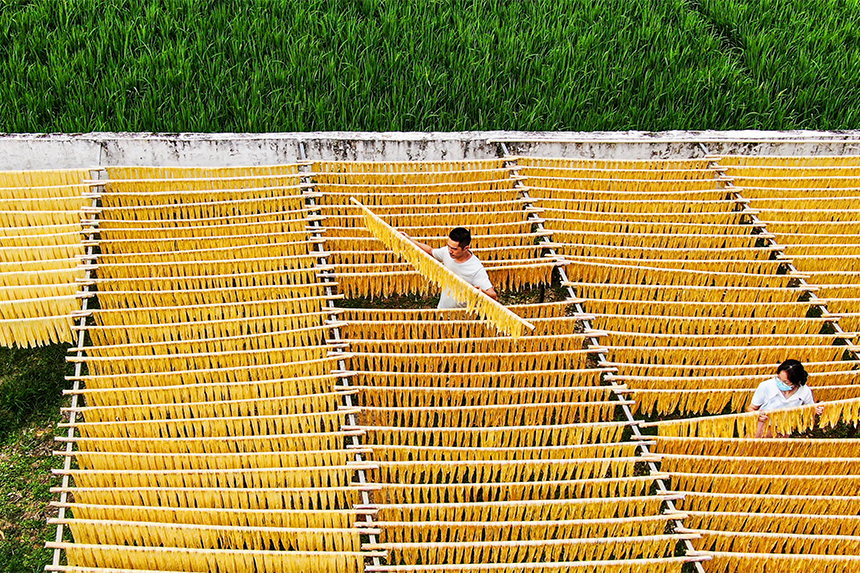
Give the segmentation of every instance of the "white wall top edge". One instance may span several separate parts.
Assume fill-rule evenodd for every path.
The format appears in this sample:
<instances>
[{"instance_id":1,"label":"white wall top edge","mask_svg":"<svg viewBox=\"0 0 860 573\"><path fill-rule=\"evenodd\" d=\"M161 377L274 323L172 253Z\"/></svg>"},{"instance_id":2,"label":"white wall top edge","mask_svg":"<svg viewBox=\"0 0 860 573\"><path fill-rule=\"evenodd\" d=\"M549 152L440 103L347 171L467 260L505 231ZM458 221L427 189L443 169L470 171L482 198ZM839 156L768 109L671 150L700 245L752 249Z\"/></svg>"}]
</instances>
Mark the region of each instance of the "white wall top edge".
<instances>
[{"instance_id":1,"label":"white wall top edge","mask_svg":"<svg viewBox=\"0 0 860 573\"><path fill-rule=\"evenodd\" d=\"M24 170L114 166L118 165L175 166L273 165L293 162L301 158L300 145L304 143L308 159L362 161L405 161L483 159L500 157L503 142L511 153L546 157L622 159L675 158L702 157L706 148L710 153L772 155L860 155L860 130L848 131L783 131L546 132L489 131L477 132L324 132L247 134L237 133L177 133L0 134L0 170Z\"/></svg>"}]
</instances>

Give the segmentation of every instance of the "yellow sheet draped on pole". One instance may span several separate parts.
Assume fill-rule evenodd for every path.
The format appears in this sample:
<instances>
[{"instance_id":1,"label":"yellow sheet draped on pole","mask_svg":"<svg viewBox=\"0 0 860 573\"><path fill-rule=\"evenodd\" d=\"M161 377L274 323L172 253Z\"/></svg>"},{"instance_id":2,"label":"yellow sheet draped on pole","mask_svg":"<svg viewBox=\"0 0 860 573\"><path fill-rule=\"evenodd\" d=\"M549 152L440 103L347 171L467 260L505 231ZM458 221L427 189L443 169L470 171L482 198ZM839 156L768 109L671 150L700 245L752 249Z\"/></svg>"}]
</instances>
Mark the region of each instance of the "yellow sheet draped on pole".
<instances>
[{"instance_id":1,"label":"yellow sheet draped on pole","mask_svg":"<svg viewBox=\"0 0 860 573\"><path fill-rule=\"evenodd\" d=\"M465 303L469 311L476 312L501 331L515 338L521 337L527 328L532 331L535 327L462 279L433 258L425 253L393 228L354 198L350 198L352 202L361 208L368 230L389 248L412 264L418 272L428 280L451 293L454 298Z\"/></svg>"}]
</instances>

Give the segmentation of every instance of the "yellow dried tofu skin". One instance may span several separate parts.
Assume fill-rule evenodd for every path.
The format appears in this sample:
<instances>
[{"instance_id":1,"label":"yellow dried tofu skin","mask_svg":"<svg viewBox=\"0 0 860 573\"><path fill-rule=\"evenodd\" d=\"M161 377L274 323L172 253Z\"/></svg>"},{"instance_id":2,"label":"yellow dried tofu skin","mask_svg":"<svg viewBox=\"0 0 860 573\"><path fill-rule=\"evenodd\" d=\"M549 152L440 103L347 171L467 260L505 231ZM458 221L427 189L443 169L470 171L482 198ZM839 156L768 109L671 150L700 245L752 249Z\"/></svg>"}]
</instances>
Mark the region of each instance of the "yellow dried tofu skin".
<instances>
[{"instance_id":1,"label":"yellow dried tofu skin","mask_svg":"<svg viewBox=\"0 0 860 573\"><path fill-rule=\"evenodd\" d=\"M0 344L7 346L29 347L73 341L72 313L81 308L78 279L85 277L80 258L85 253L81 238L81 209L90 201L84 196L90 189L83 181L91 176L88 169L67 170L0 172Z\"/></svg>"}]
</instances>

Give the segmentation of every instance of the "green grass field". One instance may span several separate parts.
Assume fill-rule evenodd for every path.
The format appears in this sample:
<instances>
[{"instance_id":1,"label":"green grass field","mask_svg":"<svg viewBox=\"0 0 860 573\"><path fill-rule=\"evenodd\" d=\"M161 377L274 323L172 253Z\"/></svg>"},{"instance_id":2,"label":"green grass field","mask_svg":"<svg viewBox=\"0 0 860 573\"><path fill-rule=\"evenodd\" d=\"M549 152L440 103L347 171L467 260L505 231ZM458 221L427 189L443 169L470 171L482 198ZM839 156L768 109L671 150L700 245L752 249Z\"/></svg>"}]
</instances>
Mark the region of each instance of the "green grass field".
<instances>
[{"instance_id":1,"label":"green grass field","mask_svg":"<svg viewBox=\"0 0 860 573\"><path fill-rule=\"evenodd\" d=\"M294 0L277 2L170 1L159 3L39 0L4 1L0 17L0 132L164 131L262 132L324 130L605 130L859 128L860 122L854 96L860 87L860 68L853 64L860 55L860 7L856 0L742 1L732 0L573 0L441 2L327 2Z\"/></svg>"},{"instance_id":2,"label":"green grass field","mask_svg":"<svg viewBox=\"0 0 860 573\"><path fill-rule=\"evenodd\" d=\"M860 129L860 66L860 3L856 0L741 1L737 0L566 0L443 2L329 2L292 0L283 2L169 1L157 3L39 0L3 0L0 4L0 132L160 131L251 132L331 130L479 130ZM50 557L41 545L53 531L46 524L49 479L53 428L59 418L65 346L30 351L0 351L0 573L38 572Z\"/></svg>"},{"instance_id":3,"label":"green grass field","mask_svg":"<svg viewBox=\"0 0 860 573\"><path fill-rule=\"evenodd\" d=\"M54 483L50 473L51 467L59 467L60 461L52 456L52 451L56 446L53 439L60 416L59 408L63 401L62 390L66 385L64 376L72 374L71 366L64 362L67 345L57 345L31 350L0 348L0 573L25 573L42 571L50 559L50 553L43 547L54 528L48 526L47 519L56 513L46 505L56 497L48 491Z\"/></svg>"}]
</instances>

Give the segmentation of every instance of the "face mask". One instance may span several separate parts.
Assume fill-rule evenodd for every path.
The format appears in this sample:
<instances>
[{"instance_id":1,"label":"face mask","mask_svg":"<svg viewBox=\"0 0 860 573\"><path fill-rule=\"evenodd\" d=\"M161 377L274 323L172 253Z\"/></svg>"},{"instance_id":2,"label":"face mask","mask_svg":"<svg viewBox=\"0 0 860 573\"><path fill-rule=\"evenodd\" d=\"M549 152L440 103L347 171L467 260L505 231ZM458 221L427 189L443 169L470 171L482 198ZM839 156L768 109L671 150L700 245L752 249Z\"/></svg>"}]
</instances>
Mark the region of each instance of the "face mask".
<instances>
[{"instance_id":1,"label":"face mask","mask_svg":"<svg viewBox=\"0 0 860 573\"><path fill-rule=\"evenodd\" d=\"M793 386L789 384L785 384L782 380L777 379L777 385L778 389L784 392L789 391L793 388Z\"/></svg>"}]
</instances>

